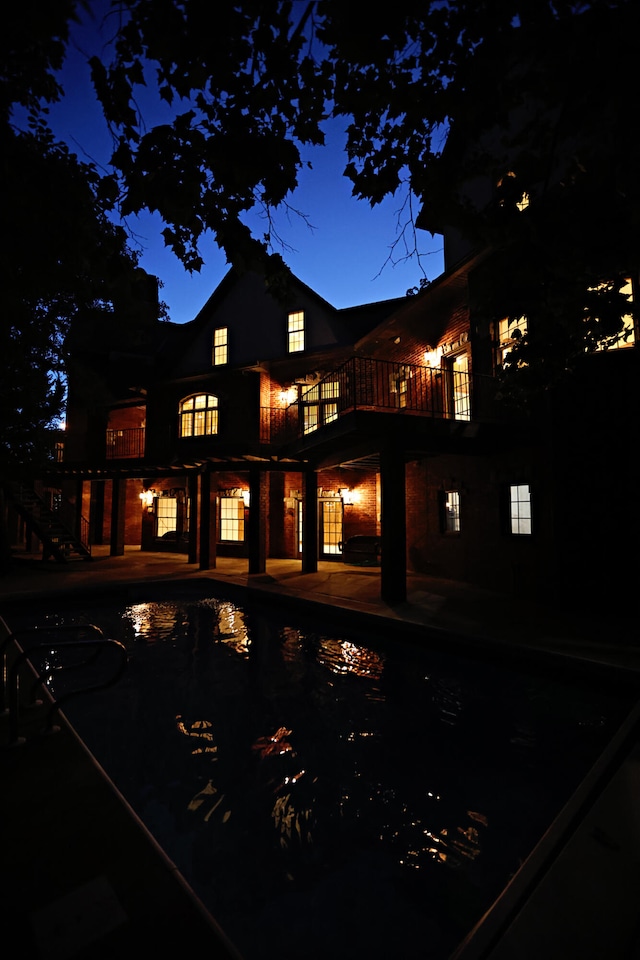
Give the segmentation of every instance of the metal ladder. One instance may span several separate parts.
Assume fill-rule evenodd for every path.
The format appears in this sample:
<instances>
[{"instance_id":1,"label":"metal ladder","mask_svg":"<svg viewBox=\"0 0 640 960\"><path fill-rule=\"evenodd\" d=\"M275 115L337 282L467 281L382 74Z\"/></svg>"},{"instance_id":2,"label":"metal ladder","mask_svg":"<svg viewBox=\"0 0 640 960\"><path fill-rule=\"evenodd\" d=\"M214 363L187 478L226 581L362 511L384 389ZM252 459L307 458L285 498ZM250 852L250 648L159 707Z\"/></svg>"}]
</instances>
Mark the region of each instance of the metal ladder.
<instances>
[{"instance_id":1,"label":"metal ladder","mask_svg":"<svg viewBox=\"0 0 640 960\"><path fill-rule=\"evenodd\" d=\"M127 650L121 642L107 638L97 626L90 624L36 626L12 632L4 620L0 616L0 633L3 637L0 647L0 716L9 719L5 747L22 746L30 736L50 735L60 729L54 721L62 706L76 696L111 687L122 677L128 662ZM47 685L53 676L74 671L82 679L82 668L93 665L106 654L111 654L108 676L98 682L80 684L56 699ZM46 654L54 654L62 660L53 666ZM21 689L21 679L27 688L26 696Z\"/></svg>"}]
</instances>

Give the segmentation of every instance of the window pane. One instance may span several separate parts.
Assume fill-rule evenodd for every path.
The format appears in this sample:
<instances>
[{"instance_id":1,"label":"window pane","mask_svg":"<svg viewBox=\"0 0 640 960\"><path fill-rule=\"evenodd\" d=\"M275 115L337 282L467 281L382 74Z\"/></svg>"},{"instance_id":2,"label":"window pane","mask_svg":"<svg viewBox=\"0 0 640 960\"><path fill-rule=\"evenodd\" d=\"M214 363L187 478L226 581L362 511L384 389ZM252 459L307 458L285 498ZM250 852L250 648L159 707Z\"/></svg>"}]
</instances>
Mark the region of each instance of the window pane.
<instances>
[{"instance_id":1,"label":"window pane","mask_svg":"<svg viewBox=\"0 0 640 960\"><path fill-rule=\"evenodd\" d=\"M168 497L158 497L156 500L156 519L157 525L156 536L159 538L176 531L177 527L177 499Z\"/></svg>"},{"instance_id":2,"label":"window pane","mask_svg":"<svg viewBox=\"0 0 640 960\"><path fill-rule=\"evenodd\" d=\"M498 352L498 364L504 364L506 358L517 341L527 334L528 326L527 316L522 316L516 319L503 318L499 321L498 338L499 343Z\"/></svg>"},{"instance_id":3,"label":"window pane","mask_svg":"<svg viewBox=\"0 0 640 960\"><path fill-rule=\"evenodd\" d=\"M339 383L336 379L335 381L329 381L321 383L321 395L322 399L333 399L339 397Z\"/></svg>"},{"instance_id":4,"label":"window pane","mask_svg":"<svg viewBox=\"0 0 640 960\"><path fill-rule=\"evenodd\" d=\"M343 505L341 500L326 500L322 502L323 536L322 550L324 554L337 554L341 553L341 543L343 536L342 530L343 510Z\"/></svg>"},{"instance_id":5,"label":"window pane","mask_svg":"<svg viewBox=\"0 0 640 960\"><path fill-rule=\"evenodd\" d=\"M318 423L319 407L316 405L311 405L304 408L304 433L312 432L318 428Z\"/></svg>"},{"instance_id":6,"label":"window pane","mask_svg":"<svg viewBox=\"0 0 640 960\"><path fill-rule=\"evenodd\" d=\"M309 390L305 391L302 398L303 402L315 402L319 400L319 386L313 386Z\"/></svg>"},{"instance_id":7,"label":"window pane","mask_svg":"<svg viewBox=\"0 0 640 960\"><path fill-rule=\"evenodd\" d=\"M468 355L465 353L457 356L452 359L451 366L453 378L452 389L453 387L453 398L454 418L457 420L470 420L470 396Z\"/></svg>"},{"instance_id":8,"label":"window pane","mask_svg":"<svg viewBox=\"0 0 640 960\"><path fill-rule=\"evenodd\" d=\"M444 520L445 532L451 533L460 531L460 495L458 491L445 491L445 507Z\"/></svg>"},{"instance_id":9,"label":"window pane","mask_svg":"<svg viewBox=\"0 0 640 960\"><path fill-rule=\"evenodd\" d=\"M180 437L199 436L217 434L218 430L218 397L208 394L202 394L187 398L180 403Z\"/></svg>"},{"instance_id":10,"label":"window pane","mask_svg":"<svg viewBox=\"0 0 640 960\"><path fill-rule=\"evenodd\" d=\"M202 436L205 432L205 411L199 410L195 412L193 434L197 436Z\"/></svg>"},{"instance_id":11,"label":"window pane","mask_svg":"<svg viewBox=\"0 0 640 960\"><path fill-rule=\"evenodd\" d=\"M510 485L510 529L512 534L519 535L531 535L532 531L530 486L528 484Z\"/></svg>"},{"instance_id":12,"label":"window pane","mask_svg":"<svg viewBox=\"0 0 640 960\"><path fill-rule=\"evenodd\" d=\"M288 346L289 352L294 352L304 350L304 312L300 311L288 314Z\"/></svg>"},{"instance_id":13,"label":"window pane","mask_svg":"<svg viewBox=\"0 0 640 960\"><path fill-rule=\"evenodd\" d=\"M326 424L335 420L338 418L338 408L337 403L323 403L323 422Z\"/></svg>"},{"instance_id":14,"label":"window pane","mask_svg":"<svg viewBox=\"0 0 640 960\"><path fill-rule=\"evenodd\" d=\"M220 540L229 541L244 541L244 524L245 506L242 498L224 497L220 501Z\"/></svg>"},{"instance_id":15,"label":"window pane","mask_svg":"<svg viewBox=\"0 0 640 960\"><path fill-rule=\"evenodd\" d=\"M222 327L214 330L213 341L213 364L216 365L226 364L228 357L228 327Z\"/></svg>"},{"instance_id":16,"label":"window pane","mask_svg":"<svg viewBox=\"0 0 640 960\"><path fill-rule=\"evenodd\" d=\"M635 345L635 326L633 317L630 313L622 317L622 331L619 339L612 343L605 341L599 343L596 349L599 351L608 351L621 349ZM632 303L633 292L630 278L620 290L620 294L624 294Z\"/></svg>"}]
</instances>

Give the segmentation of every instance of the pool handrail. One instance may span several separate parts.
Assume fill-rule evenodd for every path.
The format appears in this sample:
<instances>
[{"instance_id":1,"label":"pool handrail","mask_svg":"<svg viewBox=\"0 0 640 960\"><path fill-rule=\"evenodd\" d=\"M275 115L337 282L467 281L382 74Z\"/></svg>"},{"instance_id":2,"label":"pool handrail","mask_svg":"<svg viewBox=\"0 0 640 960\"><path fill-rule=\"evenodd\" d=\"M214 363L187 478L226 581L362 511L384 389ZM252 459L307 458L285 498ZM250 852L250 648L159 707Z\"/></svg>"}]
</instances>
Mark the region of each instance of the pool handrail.
<instances>
[{"instance_id":1,"label":"pool handrail","mask_svg":"<svg viewBox=\"0 0 640 960\"><path fill-rule=\"evenodd\" d=\"M20 712L19 681L20 672L24 664L28 664L34 676L32 689L33 693L39 685L46 693L50 701L43 732L48 733L54 732L53 718L63 705L75 696L105 689L115 684L123 674L128 662L128 654L125 646L119 641L105 637L99 628L91 624L77 624L75 625L38 627L12 633L2 643L3 665L3 682L1 686L3 712L9 714L9 746L18 745L25 741L19 737L19 716ZM103 681L68 691L59 698L54 697L45 684L53 669L60 672L81 667L95 662L107 648L118 652L120 656L117 668L110 677ZM72 650L91 650L91 656L70 664L39 670L31 658L35 650ZM24 634L46 633L59 630L70 632L87 631L98 636L90 638L56 641L49 640L30 644L25 650L17 639ZM7 671L4 652L10 641L14 641L17 655ZM5 707L7 690L9 706Z\"/></svg>"}]
</instances>

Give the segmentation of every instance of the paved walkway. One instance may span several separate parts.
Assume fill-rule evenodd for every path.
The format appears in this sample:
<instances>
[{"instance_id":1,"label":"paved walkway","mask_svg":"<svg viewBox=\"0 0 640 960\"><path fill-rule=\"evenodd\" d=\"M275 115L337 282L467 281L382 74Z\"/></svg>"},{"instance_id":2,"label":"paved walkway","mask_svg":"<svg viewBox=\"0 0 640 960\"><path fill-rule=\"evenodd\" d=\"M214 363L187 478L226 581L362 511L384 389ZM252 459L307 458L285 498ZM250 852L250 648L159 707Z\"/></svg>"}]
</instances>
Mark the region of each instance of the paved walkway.
<instances>
[{"instance_id":1,"label":"paved walkway","mask_svg":"<svg viewBox=\"0 0 640 960\"><path fill-rule=\"evenodd\" d=\"M212 579L270 593L317 602L429 628L431 637L453 633L474 643L501 643L509 648L535 650L561 657L569 657L640 671L640 630L628 619L607 620L588 611L558 611L547 606L543 599L535 604L444 579L409 573L407 580L407 601L391 606L380 599L380 568L361 567L331 562L319 562L317 572L302 574L300 561L269 559L264 574L248 575L246 559L218 558L216 569L203 571L179 554L142 552L136 547L127 547L123 556L109 557L108 547L93 547L93 559L63 565L16 553L10 570L0 577L0 612L3 603L23 599L113 590L146 581Z\"/></svg>"},{"instance_id":2,"label":"paved walkway","mask_svg":"<svg viewBox=\"0 0 640 960\"><path fill-rule=\"evenodd\" d=\"M105 960L131 954L162 955L187 951L216 960L238 960L234 950L125 802L104 776L65 724L55 738L34 738L21 748L0 747L0 881L0 939L4 955L29 960ZM502 653L597 671L609 670L640 683L640 639L630 623L603 621L581 612L559 612L437 578L409 575L406 602L391 606L381 601L379 569L320 562L317 573L301 574L299 561L269 560L265 574L248 576L246 561L220 557L216 570L202 571L183 556L127 549L122 557L109 557L107 548L96 548L93 560L60 565L18 554L0 581L0 617L15 607L81 593L140 592L146 582L216 580L294 604L325 604L341 610L341 616L375 617L377 624L398 625L429 641L499 647ZM640 960L640 754L637 711L612 753L583 792L539 850L540 862L531 866L545 877L531 889L526 870L507 891L503 902L475 937L455 952L455 960L635 960ZM505 927L506 914L516 917Z\"/></svg>"}]
</instances>

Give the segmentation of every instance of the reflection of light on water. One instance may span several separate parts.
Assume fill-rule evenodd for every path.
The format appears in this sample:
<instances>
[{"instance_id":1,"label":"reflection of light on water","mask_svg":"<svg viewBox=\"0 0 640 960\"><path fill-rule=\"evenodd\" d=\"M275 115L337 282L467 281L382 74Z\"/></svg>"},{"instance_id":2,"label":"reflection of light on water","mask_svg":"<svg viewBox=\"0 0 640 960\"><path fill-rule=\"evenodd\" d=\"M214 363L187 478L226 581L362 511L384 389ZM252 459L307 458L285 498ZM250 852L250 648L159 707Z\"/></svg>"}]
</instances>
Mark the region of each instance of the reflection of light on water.
<instances>
[{"instance_id":1,"label":"reflection of light on water","mask_svg":"<svg viewBox=\"0 0 640 960\"><path fill-rule=\"evenodd\" d=\"M429 829L422 829L423 842L419 845L413 843L404 853L400 860L401 864L414 870L420 870L423 860L446 863L450 866L458 866L465 861L474 861L481 853L481 839L479 830L473 823L465 826L458 826L451 830L445 826L437 834ZM489 822L483 814L469 810L466 815L475 823L487 827ZM411 826L420 826L416 823ZM399 837L398 831L395 837Z\"/></svg>"},{"instance_id":2,"label":"reflection of light on water","mask_svg":"<svg viewBox=\"0 0 640 960\"><path fill-rule=\"evenodd\" d=\"M281 847L286 848L293 838L300 842L307 843L312 843L312 834L310 828L310 822L312 818L312 811L308 808L297 811L291 802L291 793L278 798L275 803L271 814L276 828L280 835L279 839Z\"/></svg>"},{"instance_id":3,"label":"reflection of light on water","mask_svg":"<svg viewBox=\"0 0 640 960\"><path fill-rule=\"evenodd\" d=\"M289 737L292 731L281 726L275 733L269 736L259 737L252 745L252 750L258 753L261 759L270 757L283 755L289 753L295 757L295 752L291 744L284 738Z\"/></svg>"},{"instance_id":4,"label":"reflection of light on water","mask_svg":"<svg viewBox=\"0 0 640 960\"><path fill-rule=\"evenodd\" d=\"M134 631L134 638L144 640L150 644L165 640L176 640L176 629L178 625L180 610L177 604L153 602L155 603L140 603L129 606L124 612L123 619L130 622Z\"/></svg>"},{"instance_id":5,"label":"reflection of light on water","mask_svg":"<svg viewBox=\"0 0 640 960\"><path fill-rule=\"evenodd\" d=\"M143 637L130 671L107 715L93 697L81 701L93 729L88 744L116 782L131 783L133 802L143 807L143 818L215 915L227 921L241 943L277 954L282 944L280 927L271 943L263 919L287 912L292 882L299 884L296 908L309 901L310 920L295 941L311 943L332 909L364 913L393 876L402 875L401 887L417 902L416 923L438 924L439 896L431 914L422 894L434 876L457 872L465 904L469 883L477 893L486 873L491 884L496 844L487 844L488 818L470 807L480 804L505 834L504 859L512 847L520 860L521 846L515 815L500 823L508 799L519 803L528 787L547 813L555 788L542 765L550 729L548 701L574 745L576 728L589 722L595 730L603 707L564 699L551 688L535 701L521 694L515 707L510 673L506 710L489 673L448 662L427 667L420 656L405 657L391 642L382 657L346 633L324 639L322 619L312 622L316 630L281 626L291 612L284 609L273 619L214 598L193 602L137 604L110 612L105 627L115 637L121 626L127 640ZM405 926L392 895L388 902L400 954ZM493 740L480 735L495 730L501 772L495 787L487 782L496 761ZM514 767L515 795L511 791L509 761L526 749L533 761ZM551 752L551 773L569 763L570 750ZM476 725L476 703L486 704L486 727ZM378 924L373 931L374 948L380 946ZM329 909L323 909L325 888L331 898ZM538 758L543 776L538 791Z\"/></svg>"},{"instance_id":6,"label":"reflection of light on water","mask_svg":"<svg viewBox=\"0 0 640 960\"><path fill-rule=\"evenodd\" d=\"M298 656L301 649L303 636L300 630L288 627L284 627L281 631L282 647L282 652L283 660L288 661L294 661Z\"/></svg>"},{"instance_id":7,"label":"reflection of light on water","mask_svg":"<svg viewBox=\"0 0 640 960\"><path fill-rule=\"evenodd\" d=\"M191 812L197 812L206 804L208 808L203 818L204 822L208 822L212 815L218 808L224 799L224 793L217 798L218 788L214 786L210 779L207 784L197 793L187 805L187 809ZM226 823L231 815L231 810L226 810L222 817L222 823ZM208 805L213 798L214 800L213 804L209 807Z\"/></svg>"},{"instance_id":8,"label":"reflection of light on water","mask_svg":"<svg viewBox=\"0 0 640 960\"><path fill-rule=\"evenodd\" d=\"M248 656L250 646L250 642L243 612L229 602L220 602L218 609L218 628L217 639L241 655Z\"/></svg>"},{"instance_id":9,"label":"reflection of light on water","mask_svg":"<svg viewBox=\"0 0 640 960\"><path fill-rule=\"evenodd\" d=\"M178 732L188 737L209 741L203 746L199 746L192 751L192 755L213 754L217 753L218 747L212 742L214 739L213 733L209 732L212 725L210 721L204 720L199 720L193 721L188 727L183 721L179 714L176 718ZM215 756L211 759L218 759Z\"/></svg>"},{"instance_id":10,"label":"reflection of light on water","mask_svg":"<svg viewBox=\"0 0 640 960\"><path fill-rule=\"evenodd\" d=\"M450 678L443 678L431 680L431 698L433 704L439 712L441 721L446 725L455 726L462 718L464 710L462 692L459 682Z\"/></svg>"},{"instance_id":11,"label":"reflection of light on water","mask_svg":"<svg viewBox=\"0 0 640 960\"><path fill-rule=\"evenodd\" d=\"M372 650L361 647L350 641L328 638L320 638L317 660L336 674L350 674L369 679L381 679L384 667L384 658Z\"/></svg>"},{"instance_id":12,"label":"reflection of light on water","mask_svg":"<svg viewBox=\"0 0 640 960\"><path fill-rule=\"evenodd\" d=\"M306 769L300 769L295 774L284 776L275 792L288 788L290 792L276 797L271 813L272 820L279 835L279 841L282 848L287 848L293 839L300 843L312 843L311 823L313 815L310 806L297 810L290 791L297 786L307 773ZM288 739L292 731L282 726L271 735L258 738L252 745L252 750L258 754L260 761L268 760L272 762L277 758L286 755L292 758L297 755Z\"/></svg>"}]
</instances>

